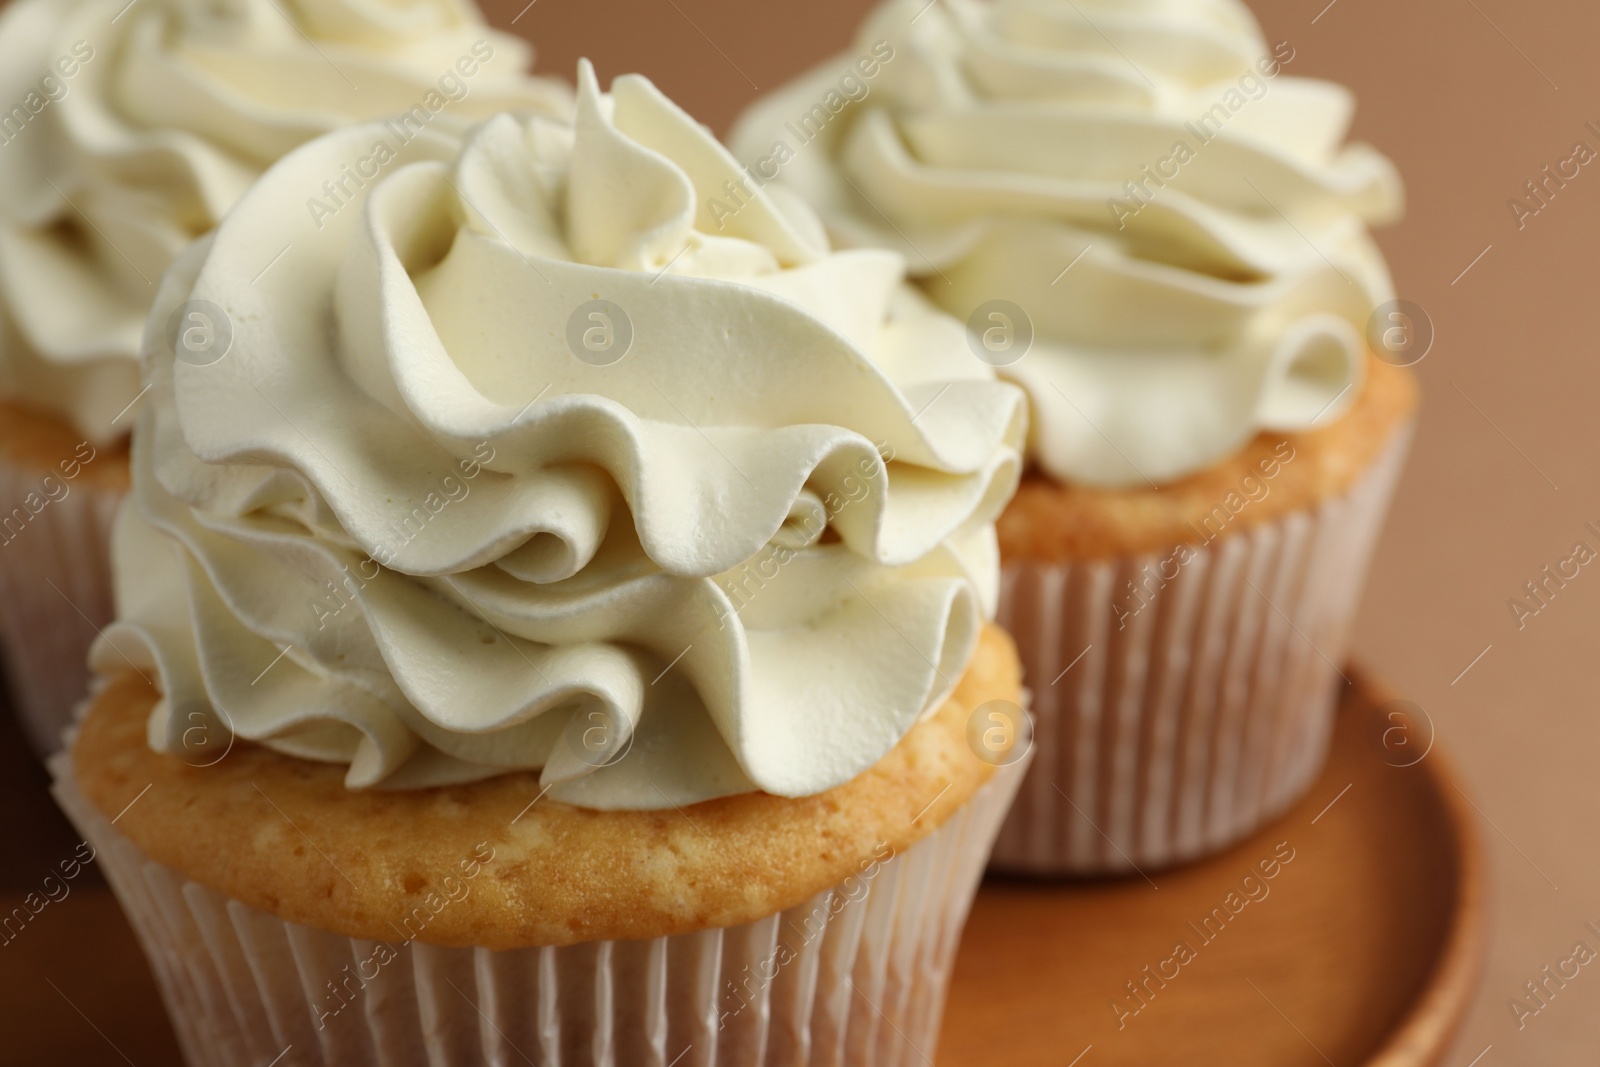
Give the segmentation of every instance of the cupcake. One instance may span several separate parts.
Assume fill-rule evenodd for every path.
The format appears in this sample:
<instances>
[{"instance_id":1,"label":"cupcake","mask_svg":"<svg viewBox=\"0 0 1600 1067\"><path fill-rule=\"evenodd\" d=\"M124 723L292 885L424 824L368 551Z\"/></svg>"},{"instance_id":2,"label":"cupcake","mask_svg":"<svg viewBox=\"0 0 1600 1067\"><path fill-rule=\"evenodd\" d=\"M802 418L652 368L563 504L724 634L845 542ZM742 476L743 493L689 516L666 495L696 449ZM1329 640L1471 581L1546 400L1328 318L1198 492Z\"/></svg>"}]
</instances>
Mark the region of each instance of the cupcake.
<instances>
[{"instance_id":1,"label":"cupcake","mask_svg":"<svg viewBox=\"0 0 1600 1067\"><path fill-rule=\"evenodd\" d=\"M166 276L147 331L148 392L132 440L132 488L114 531L118 617L92 651L103 685L53 769L59 799L98 853L151 959L193 1063L559 1062L565 1064L918 1063L931 1057L946 981L965 912L1024 767L1019 663L1010 640L990 621L1000 579L994 521L1017 487L1026 435L1026 398L968 353L964 328L905 283L902 257L888 250L831 251L818 220L791 196L755 192L718 233L706 204L740 173L731 154L642 77L622 77L603 95L585 64L573 120L501 114L465 134L433 129L400 147L382 173L319 229L304 215L307 190L390 136L382 124L332 133L286 156ZM228 352L206 365L173 357L160 333L175 309L203 305L229 326Z\"/></svg>"},{"instance_id":2,"label":"cupcake","mask_svg":"<svg viewBox=\"0 0 1600 1067\"><path fill-rule=\"evenodd\" d=\"M799 193L820 212L837 243L902 250L925 296L968 324L975 356L1027 390L1032 417L1023 487L999 524L1004 575L1000 620L1018 639L1036 716L1038 757L996 851L996 864L1029 873L1085 874L1155 868L1211 853L1245 836L1300 797L1324 759L1357 594L1409 437L1417 391L1406 365L1426 353L1425 324L1407 317L1367 227L1397 218L1403 197L1394 167L1371 147L1344 144L1354 101L1343 87L1292 76L1295 48L1269 42L1236 0L947 0L892 0L868 18L852 51L760 102L742 119L732 143L753 185L777 184Z\"/></svg>"},{"instance_id":3,"label":"cupcake","mask_svg":"<svg viewBox=\"0 0 1600 1067\"><path fill-rule=\"evenodd\" d=\"M143 326L163 272L180 249L212 226L264 168L291 149L341 125L390 116L396 141L438 127L460 128L496 112L520 108L560 115L571 103L565 87L525 76L530 50L517 38L488 29L468 0L428 0L389 6L349 0L229 0L219 3L166 0L18 0L0 13L0 630L13 699L38 750L52 751L87 680L84 664L89 643L113 614L108 552L110 518L128 483L127 433L143 395L137 359ZM321 220L342 209L366 178L355 169L324 174L307 192L302 210ZM216 324L201 312L162 325L170 344L185 346L188 358L205 359L221 343Z\"/></svg>"}]
</instances>

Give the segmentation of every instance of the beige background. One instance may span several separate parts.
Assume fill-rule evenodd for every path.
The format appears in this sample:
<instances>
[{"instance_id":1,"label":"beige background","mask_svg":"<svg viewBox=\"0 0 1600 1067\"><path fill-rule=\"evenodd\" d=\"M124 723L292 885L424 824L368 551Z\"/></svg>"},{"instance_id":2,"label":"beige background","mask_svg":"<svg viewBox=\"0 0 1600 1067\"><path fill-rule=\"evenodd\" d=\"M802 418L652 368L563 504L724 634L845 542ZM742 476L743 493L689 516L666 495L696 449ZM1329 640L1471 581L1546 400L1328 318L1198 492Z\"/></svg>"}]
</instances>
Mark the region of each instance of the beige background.
<instances>
[{"instance_id":1,"label":"beige background","mask_svg":"<svg viewBox=\"0 0 1600 1067\"><path fill-rule=\"evenodd\" d=\"M1424 422L1368 590L1358 632L1359 654L1429 714L1471 783L1493 867L1494 931L1483 991L1452 1064L1489 1066L1589 1062L1600 1045L1600 966L1588 967L1519 1031L1506 1001L1582 939L1600 950L1585 921L1600 923L1600 725L1592 711L1600 688L1600 564L1585 569L1519 632L1506 601L1581 538L1600 551L1600 538L1581 529L1600 516L1600 466L1594 462L1600 369L1593 355L1600 163L1589 166L1519 231L1506 201L1581 138L1600 150L1585 121L1600 123L1600 8L1577 0L1402 0L1253 0L1272 41L1289 40L1298 52L1291 73L1329 77L1354 87L1361 102L1354 134L1390 154L1407 179L1410 202L1406 222L1380 234L1402 295L1426 307L1438 331L1434 349L1419 367L1425 390ZM493 17L541 46L540 69L569 77L577 55L594 57L602 78L643 70L690 111L722 131L759 87L769 89L845 44L867 4L859 0L816 0L807 4L752 4L718 0L536 0L492 4Z\"/></svg>"}]
</instances>

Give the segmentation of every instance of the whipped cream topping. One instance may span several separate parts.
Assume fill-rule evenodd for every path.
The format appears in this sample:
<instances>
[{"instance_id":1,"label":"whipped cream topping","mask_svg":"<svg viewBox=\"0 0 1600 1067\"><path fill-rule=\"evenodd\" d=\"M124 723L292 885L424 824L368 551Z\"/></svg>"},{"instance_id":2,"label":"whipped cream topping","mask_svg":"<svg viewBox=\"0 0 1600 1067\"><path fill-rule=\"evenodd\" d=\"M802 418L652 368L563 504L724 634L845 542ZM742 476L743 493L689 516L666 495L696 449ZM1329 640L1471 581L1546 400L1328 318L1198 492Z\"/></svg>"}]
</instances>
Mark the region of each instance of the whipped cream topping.
<instances>
[{"instance_id":1,"label":"whipped cream topping","mask_svg":"<svg viewBox=\"0 0 1600 1067\"><path fill-rule=\"evenodd\" d=\"M488 29L469 0L138 0L17 0L0 13L0 393L65 417L93 441L109 440L126 432L130 419L118 417L141 389L137 361L141 330L163 272L181 248L211 228L267 165L294 147L345 124L405 113L413 128L466 123L503 110L528 109L557 115L570 106L570 92L559 83L526 77L531 51L520 39Z\"/></svg>"},{"instance_id":2,"label":"whipped cream topping","mask_svg":"<svg viewBox=\"0 0 1600 1067\"><path fill-rule=\"evenodd\" d=\"M332 133L286 156L168 273L147 334L150 391L133 442L134 489L116 532L119 618L94 651L96 668L155 670L165 697L150 718L150 743L186 757L217 727L300 757L348 764L349 786L420 787L538 768L552 797L592 807L650 809L758 789L785 796L811 795L847 781L879 760L959 679L998 593L994 520L1017 486L1026 434L1026 397L970 355L963 328L905 283L902 257L887 250L830 251L819 221L791 197L754 192L717 232L710 203L740 170L730 153L642 77L621 77L604 96L584 64L574 122L502 114L462 136L432 129L399 147L381 124ZM174 358L163 324L185 306L223 316L232 342L215 362ZM312 221L306 198L353 160L386 160L345 209Z\"/></svg>"},{"instance_id":3,"label":"whipped cream topping","mask_svg":"<svg viewBox=\"0 0 1600 1067\"><path fill-rule=\"evenodd\" d=\"M1034 409L1029 458L1060 481L1112 487L1165 483L1224 459L1262 429L1294 431L1336 420L1361 391L1368 317L1394 294L1386 268L1365 227L1397 217L1403 196L1393 165L1369 147L1343 144L1354 106L1347 89L1287 74L1292 44L1268 45L1246 8L1235 0L913 0L889 0L864 23L855 50L758 103L740 122L731 143L757 181L781 181L816 206L839 243L901 249L928 295L982 333L995 321L983 304L1000 299L1020 307L1035 335L1031 350L1003 371L1027 389Z\"/></svg>"}]
</instances>

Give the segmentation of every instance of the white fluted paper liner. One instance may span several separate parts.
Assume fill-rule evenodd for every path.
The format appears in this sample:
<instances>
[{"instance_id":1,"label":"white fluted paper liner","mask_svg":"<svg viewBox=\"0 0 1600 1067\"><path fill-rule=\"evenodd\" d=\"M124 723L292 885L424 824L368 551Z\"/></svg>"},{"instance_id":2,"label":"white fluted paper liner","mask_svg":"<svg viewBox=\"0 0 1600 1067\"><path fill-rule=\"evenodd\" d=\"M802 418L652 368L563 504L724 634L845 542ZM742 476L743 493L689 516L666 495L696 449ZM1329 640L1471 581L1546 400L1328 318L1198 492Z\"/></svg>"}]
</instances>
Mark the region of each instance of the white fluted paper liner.
<instances>
[{"instance_id":1,"label":"white fluted paper liner","mask_svg":"<svg viewBox=\"0 0 1600 1067\"><path fill-rule=\"evenodd\" d=\"M1004 768L930 837L795 907L751 924L670 937L502 951L394 943L392 959L374 967L381 946L286 922L226 897L150 860L83 796L75 782L68 753L50 760L57 800L93 848L151 962L189 1065L210 1067L521 1064L573 1067L748 1067L786 1065L894 1067L932 1063L954 951L996 833L1028 761Z\"/></svg>"},{"instance_id":2,"label":"white fluted paper liner","mask_svg":"<svg viewBox=\"0 0 1600 1067\"><path fill-rule=\"evenodd\" d=\"M110 562L111 527L124 491L95 487L83 479L54 481L68 491L33 515L25 503L32 493L38 501L48 499L40 486L48 472L0 460L0 591L0 633L12 703L34 749L42 756L60 749L63 732L89 688L88 651L99 629L112 622L114 610ZM107 458L97 462L126 462Z\"/></svg>"},{"instance_id":3,"label":"white fluted paper liner","mask_svg":"<svg viewBox=\"0 0 1600 1067\"><path fill-rule=\"evenodd\" d=\"M1195 557L1125 619L1114 606L1138 607L1127 586L1171 555L1048 564L1008 562L1003 569L999 623L1015 637L1033 700L1035 759L994 849L992 868L1042 875L1089 875L1146 871L1213 854L1249 835L1289 807L1310 787L1326 756L1348 637L1372 550L1409 444L1409 427L1402 430L1346 495L1195 548Z\"/></svg>"}]
</instances>

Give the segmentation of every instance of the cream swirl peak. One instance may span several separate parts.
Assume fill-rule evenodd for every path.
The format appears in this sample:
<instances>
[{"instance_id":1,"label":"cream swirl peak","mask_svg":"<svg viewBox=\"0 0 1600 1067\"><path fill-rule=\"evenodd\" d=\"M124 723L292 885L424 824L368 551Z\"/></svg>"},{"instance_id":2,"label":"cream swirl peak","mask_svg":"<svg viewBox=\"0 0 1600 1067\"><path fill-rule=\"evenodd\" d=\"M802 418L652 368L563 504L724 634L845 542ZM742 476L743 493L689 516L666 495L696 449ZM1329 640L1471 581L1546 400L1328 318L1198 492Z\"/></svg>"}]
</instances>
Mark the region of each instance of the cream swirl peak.
<instances>
[{"instance_id":1,"label":"cream swirl peak","mask_svg":"<svg viewBox=\"0 0 1600 1067\"><path fill-rule=\"evenodd\" d=\"M1392 164L1366 145L1343 146L1354 103L1343 87L1283 74L1296 53L1287 41L1271 47L1237 0L891 0L868 18L854 51L762 101L741 120L731 145L758 181L778 181L803 194L843 244L899 248L931 298L982 332L1011 325L1034 334L1032 349L1004 372L1028 389L1034 410L1030 456L1060 481L1124 487L1174 480L1226 457L1261 429L1298 430L1336 419L1359 393L1366 355L1363 331L1374 309L1393 296L1388 272L1365 227L1397 217L1403 194ZM983 307L996 299L1013 303L1017 311Z\"/></svg>"},{"instance_id":2,"label":"cream swirl peak","mask_svg":"<svg viewBox=\"0 0 1600 1067\"><path fill-rule=\"evenodd\" d=\"M96 442L121 436L130 420L114 421L139 391L137 359L141 329L163 271L185 244L210 229L264 168L287 151L339 126L391 115L406 129L462 123L514 108L558 114L570 106L570 92L559 83L525 76L531 50L519 39L487 28L469 0L139 0L17 0L0 15L0 393L61 415Z\"/></svg>"},{"instance_id":3,"label":"cream swirl peak","mask_svg":"<svg viewBox=\"0 0 1600 1067\"><path fill-rule=\"evenodd\" d=\"M715 139L640 77L620 77L605 96L584 64L574 122L498 115L463 137L430 130L398 149L347 210L312 221L306 195L390 136L381 124L332 133L285 157L168 273L146 338L151 387L133 440L134 489L116 538L121 616L95 651L97 669L155 669L165 696L151 719L151 744L183 754L221 718L238 735L305 758L348 763L350 786L427 786L537 767L556 798L599 808L654 808L758 789L789 797L825 791L870 767L948 692L967 664L999 581L993 522L1015 489L1026 431L1026 398L969 354L963 328L905 284L902 257L884 250L830 252L818 221L796 202L758 192L715 234L704 202L740 169ZM165 337L174 312L200 311L230 337L216 361L175 359Z\"/></svg>"}]
</instances>

